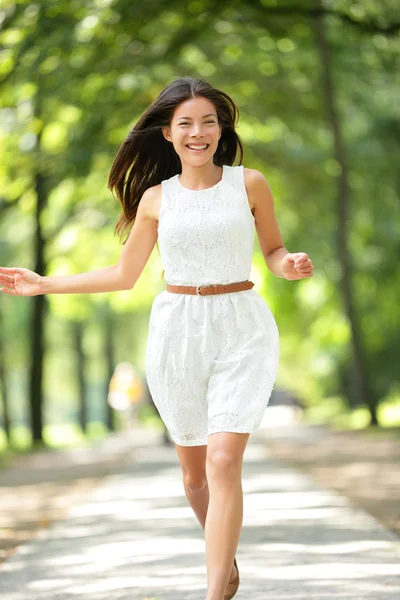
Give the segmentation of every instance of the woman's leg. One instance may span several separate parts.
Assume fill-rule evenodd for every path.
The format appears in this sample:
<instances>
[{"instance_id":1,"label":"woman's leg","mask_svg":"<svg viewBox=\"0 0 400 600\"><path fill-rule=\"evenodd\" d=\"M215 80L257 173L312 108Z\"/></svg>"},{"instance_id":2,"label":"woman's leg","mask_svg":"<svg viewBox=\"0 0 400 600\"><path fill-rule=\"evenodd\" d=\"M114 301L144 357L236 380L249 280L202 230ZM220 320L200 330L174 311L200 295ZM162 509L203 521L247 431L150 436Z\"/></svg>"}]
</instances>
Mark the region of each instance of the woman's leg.
<instances>
[{"instance_id":1,"label":"woman's leg","mask_svg":"<svg viewBox=\"0 0 400 600\"><path fill-rule=\"evenodd\" d=\"M207 445L200 446L186 447L175 444L176 450L182 470L184 490L189 503L204 530L209 499L209 493L206 475L206 459Z\"/></svg>"},{"instance_id":2,"label":"woman's leg","mask_svg":"<svg viewBox=\"0 0 400 600\"><path fill-rule=\"evenodd\" d=\"M184 488L187 499L202 527L205 528L206 519L209 502L209 491L206 473L206 468L207 446L186 447L175 444L176 451L178 456L182 471ZM237 573L236 569L233 565L233 558L232 563L230 579L235 578Z\"/></svg>"},{"instance_id":3,"label":"woman's leg","mask_svg":"<svg viewBox=\"0 0 400 600\"><path fill-rule=\"evenodd\" d=\"M206 471L210 497L205 527L205 531L207 558L208 590L206 600L223 600L225 589L228 583L241 532L243 517L243 495L241 483L243 455L250 434L221 432L210 435L208 439L206 466Z\"/></svg>"}]
</instances>

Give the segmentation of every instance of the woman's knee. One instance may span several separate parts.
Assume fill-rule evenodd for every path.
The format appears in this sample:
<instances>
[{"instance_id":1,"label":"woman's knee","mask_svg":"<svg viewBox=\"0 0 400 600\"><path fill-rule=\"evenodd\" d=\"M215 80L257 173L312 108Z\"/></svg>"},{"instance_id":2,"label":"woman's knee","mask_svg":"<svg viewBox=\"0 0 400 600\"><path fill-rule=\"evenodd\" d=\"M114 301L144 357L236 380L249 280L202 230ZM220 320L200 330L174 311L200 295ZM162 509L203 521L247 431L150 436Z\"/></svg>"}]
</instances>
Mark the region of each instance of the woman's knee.
<instances>
[{"instance_id":1,"label":"woman's knee","mask_svg":"<svg viewBox=\"0 0 400 600\"><path fill-rule=\"evenodd\" d=\"M205 467L207 448L206 446L194 447L182 447L176 445L176 448L182 471L183 477L183 481L185 488L192 493L200 492L206 487L207 483L206 472Z\"/></svg>"},{"instance_id":2,"label":"woman's knee","mask_svg":"<svg viewBox=\"0 0 400 600\"><path fill-rule=\"evenodd\" d=\"M207 486L207 480L205 470L204 473L199 473L183 472L183 480L185 488L191 493L197 493L203 491Z\"/></svg>"},{"instance_id":3,"label":"woman's knee","mask_svg":"<svg viewBox=\"0 0 400 600\"><path fill-rule=\"evenodd\" d=\"M242 458L230 452L223 449L215 449L217 450L208 453L206 464L206 475L212 477L220 476L225 477L234 476L241 473L242 463Z\"/></svg>"}]
</instances>

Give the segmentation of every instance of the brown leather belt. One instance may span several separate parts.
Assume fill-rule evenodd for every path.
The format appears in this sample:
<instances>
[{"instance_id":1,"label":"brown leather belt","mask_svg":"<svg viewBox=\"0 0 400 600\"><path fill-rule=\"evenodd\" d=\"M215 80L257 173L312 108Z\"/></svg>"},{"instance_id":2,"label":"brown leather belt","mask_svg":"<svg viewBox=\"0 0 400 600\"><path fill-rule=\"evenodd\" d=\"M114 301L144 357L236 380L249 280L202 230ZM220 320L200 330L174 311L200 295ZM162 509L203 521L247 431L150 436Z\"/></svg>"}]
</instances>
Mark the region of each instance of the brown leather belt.
<instances>
[{"instance_id":1,"label":"brown leather belt","mask_svg":"<svg viewBox=\"0 0 400 600\"><path fill-rule=\"evenodd\" d=\"M201 296L219 294L242 291L250 289L254 286L253 282L246 280L246 281L227 284L214 284L195 286L186 286L167 284L166 291L179 294L196 294Z\"/></svg>"}]
</instances>

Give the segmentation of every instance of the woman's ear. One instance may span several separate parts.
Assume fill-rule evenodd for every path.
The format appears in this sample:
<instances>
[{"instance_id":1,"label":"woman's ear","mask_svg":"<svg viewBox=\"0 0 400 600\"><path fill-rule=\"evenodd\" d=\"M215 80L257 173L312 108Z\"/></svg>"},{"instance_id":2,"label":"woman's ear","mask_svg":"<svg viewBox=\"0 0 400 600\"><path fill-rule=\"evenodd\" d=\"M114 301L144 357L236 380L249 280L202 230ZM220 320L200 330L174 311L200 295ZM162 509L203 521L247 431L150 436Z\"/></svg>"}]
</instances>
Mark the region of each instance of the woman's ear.
<instances>
[{"instance_id":1,"label":"woman's ear","mask_svg":"<svg viewBox=\"0 0 400 600\"><path fill-rule=\"evenodd\" d=\"M170 130L169 128L163 127L162 129L162 133L164 137L167 141L172 141L171 139Z\"/></svg>"}]
</instances>

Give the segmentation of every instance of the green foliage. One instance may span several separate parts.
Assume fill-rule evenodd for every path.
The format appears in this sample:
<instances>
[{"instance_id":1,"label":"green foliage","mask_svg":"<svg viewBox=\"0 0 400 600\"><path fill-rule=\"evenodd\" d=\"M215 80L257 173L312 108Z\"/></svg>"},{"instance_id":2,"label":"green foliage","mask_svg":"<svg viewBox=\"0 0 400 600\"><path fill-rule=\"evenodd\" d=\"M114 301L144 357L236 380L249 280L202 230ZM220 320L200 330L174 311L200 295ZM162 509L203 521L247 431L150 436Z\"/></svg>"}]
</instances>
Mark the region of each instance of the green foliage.
<instances>
[{"instance_id":1,"label":"green foliage","mask_svg":"<svg viewBox=\"0 0 400 600\"><path fill-rule=\"evenodd\" d=\"M322 398L338 398L343 413L352 375L349 362L351 334L338 284L340 277L337 240L336 182L341 170L332 153L332 139L321 89L321 69L313 29L313 3L281 3L265 0L247 3L194 0L190 2L153 0L139 4L123 0L61 1L46 0L38 4L6 2L1 9L4 26L0 36L2 45L0 118L0 265L22 265L32 269L36 203L34 173L43 173L49 200L40 220L45 234L48 274L74 273L113 264L122 249L112 232L120 209L105 187L114 154L134 121L167 83L185 73L206 78L233 96L242 113L238 131L245 145L245 165L263 171L274 192L277 216L287 249L308 252L315 265L314 278L300 282L281 281L269 274L257 244L253 272L259 290L274 311L281 334L281 363L278 381L315 408ZM398 342L400 271L398 264L400 246L399 197L400 192L399 159L400 106L398 102L400 41L389 28L397 19L395 2L379 3L338 1L324 3L328 37L332 48L335 91L349 162L352 199L350 245L357 313L374 391L381 400L391 405L398 376L399 349ZM143 369L146 318L154 295L163 289L161 259L156 248L134 291L97 296L49 296L50 331L59 332L65 322L80 320L98 329L104 302L109 302L118 318L118 357L135 360ZM1 333L12 403L23 414L23 393L28 357L27 325L32 307L29 299L0 298L4 324ZM48 402L58 405L57 373L51 371L46 382ZM47 338L53 355L64 352L63 341Z\"/></svg>"}]
</instances>

